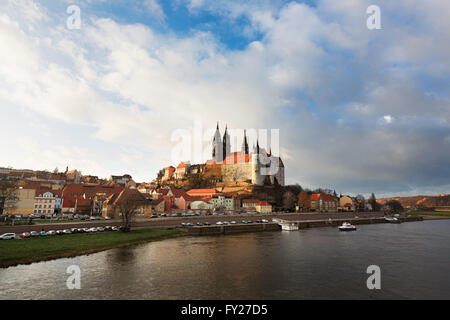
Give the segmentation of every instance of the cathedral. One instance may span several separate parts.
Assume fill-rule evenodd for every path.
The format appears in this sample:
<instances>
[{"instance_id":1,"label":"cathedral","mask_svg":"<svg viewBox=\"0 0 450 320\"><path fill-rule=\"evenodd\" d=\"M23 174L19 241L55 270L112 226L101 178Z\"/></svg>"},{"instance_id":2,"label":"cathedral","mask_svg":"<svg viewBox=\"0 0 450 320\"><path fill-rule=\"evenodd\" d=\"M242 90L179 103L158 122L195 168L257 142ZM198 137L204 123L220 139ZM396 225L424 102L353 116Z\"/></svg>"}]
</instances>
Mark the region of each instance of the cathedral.
<instances>
[{"instance_id":1,"label":"cathedral","mask_svg":"<svg viewBox=\"0 0 450 320\"><path fill-rule=\"evenodd\" d=\"M231 152L231 139L226 126L223 138L221 135L218 123L216 129L212 143L212 159L206 162L206 167L211 166L220 166L221 178L222 182L242 182L247 181L255 185L274 184L284 185L285 180L284 173L284 165L280 157L273 156L270 151L268 154L264 148L260 148L258 140L251 153L249 149L247 136L245 130L242 144L241 151Z\"/></svg>"}]
</instances>

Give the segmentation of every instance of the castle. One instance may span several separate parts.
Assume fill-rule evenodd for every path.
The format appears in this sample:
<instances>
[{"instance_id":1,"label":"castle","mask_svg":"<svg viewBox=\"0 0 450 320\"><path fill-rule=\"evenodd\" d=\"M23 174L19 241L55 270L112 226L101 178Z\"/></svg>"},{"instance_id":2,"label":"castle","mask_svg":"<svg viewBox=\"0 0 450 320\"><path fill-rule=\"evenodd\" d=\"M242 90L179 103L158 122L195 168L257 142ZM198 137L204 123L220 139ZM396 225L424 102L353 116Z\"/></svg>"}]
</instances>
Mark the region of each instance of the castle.
<instances>
[{"instance_id":1,"label":"castle","mask_svg":"<svg viewBox=\"0 0 450 320\"><path fill-rule=\"evenodd\" d=\"M271 150L268 154L264 148L260 148L258 140L251 153L249 149L248 142L245 129L241 151L231 152L231 142L227 127L222 138L219 128L218 123L212 142L212 159L203 164L198 164L192 165L188 162L183 162L179 164L177 168L171 167L165 168L164 175L161 180L164 181L172 179L182 179L191 174L210 172L214 172L215 176L218 177L218 182L228 183L237 182L246 182L250 184L257 185L277 184L281 185L285 185L284 164L280 157L273 156Z\"/></svg>"}]
</instances>

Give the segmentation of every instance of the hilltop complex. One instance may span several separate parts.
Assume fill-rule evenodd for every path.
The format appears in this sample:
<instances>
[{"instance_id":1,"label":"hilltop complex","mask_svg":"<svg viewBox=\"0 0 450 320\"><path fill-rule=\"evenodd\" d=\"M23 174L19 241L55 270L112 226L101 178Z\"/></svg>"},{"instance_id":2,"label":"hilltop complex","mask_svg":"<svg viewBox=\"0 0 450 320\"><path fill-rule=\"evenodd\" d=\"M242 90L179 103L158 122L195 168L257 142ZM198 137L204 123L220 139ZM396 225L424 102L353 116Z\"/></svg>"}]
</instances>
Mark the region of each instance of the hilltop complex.
<instances>
[{"instance_id":1,"label":"hilltop complex","mask_svg":"<svg viewBox=\"0 0 450 320\"><path fill-rule=\"evenodd\" d=\"M188 161L180 163L176 168L172 166L166 167L157 180L174 183L186 180L193 175L198 175L212 179L216 182L222 184L230 184L243 183L260 186L267 185L279 185L284 186L285 182L284 164L280 157L274 156L270 150L269 154L264 148L260 148L258 140L252 151L249 150L248 142L245 130L241 151L231 152L231 142L227 127L222 138L218 123L212 142L212 150L211 154L212 158L203 164L197 164L191 165Z\"/></svg>"}]
</instances>

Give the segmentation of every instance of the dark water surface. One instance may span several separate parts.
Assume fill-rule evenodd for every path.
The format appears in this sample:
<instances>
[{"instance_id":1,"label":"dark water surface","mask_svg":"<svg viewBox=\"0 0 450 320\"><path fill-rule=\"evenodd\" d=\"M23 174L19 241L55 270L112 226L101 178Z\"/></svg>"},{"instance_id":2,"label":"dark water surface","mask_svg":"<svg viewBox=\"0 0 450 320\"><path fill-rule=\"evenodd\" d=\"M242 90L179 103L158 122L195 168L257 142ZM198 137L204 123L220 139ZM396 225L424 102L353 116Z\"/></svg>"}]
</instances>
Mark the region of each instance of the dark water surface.
<instances>
[{"instance_id":1,"label":"dark water surface","mask_svg":"<svg viewBox=\"0 0 450 320\"><path fill-rule=\"evenodd\" d=\"M340 232L335 228L322 228L299 231L255 233L207 237L186 237L109 250L91 255L0 269L0 299L450 299L450 220L393 224L361 225L356 232ZM69 276L65 271L69 265L78 265L81 270L81 290L67 290L66 281ZM369 276L366 272L368 265L378 265L381 269L381 290L367 290L366 281Z\"/></svg>"}]
</instances>

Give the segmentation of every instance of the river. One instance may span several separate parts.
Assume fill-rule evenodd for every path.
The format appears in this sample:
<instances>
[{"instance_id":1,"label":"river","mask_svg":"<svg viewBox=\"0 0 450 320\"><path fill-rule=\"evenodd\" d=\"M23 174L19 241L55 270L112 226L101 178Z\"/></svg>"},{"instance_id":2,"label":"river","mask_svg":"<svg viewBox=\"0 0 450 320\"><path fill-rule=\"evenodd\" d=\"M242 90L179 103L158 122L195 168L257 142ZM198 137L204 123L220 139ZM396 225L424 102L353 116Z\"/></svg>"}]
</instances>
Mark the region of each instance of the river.
<instances>
[{"instance_id":1,"label":"river","mask_svg":"<svg viewBox=\"0 0 450 320\"><path fill-rule=\"evenodd\" d=\"M89 255L0 269L0 299L450 299L450 220L391 224L359 225L357 232L340 232L335 228L320 228L286 232L267 232L205 237L184 237L114 249ZM381 271L381 290L369 290L365 282L370 275L366 273L368 265L378 265ZM80 266L81 273L81 289L69 290L65 284L69 275L65 270L72 265Z\"/></svg>"}]
</instances>

